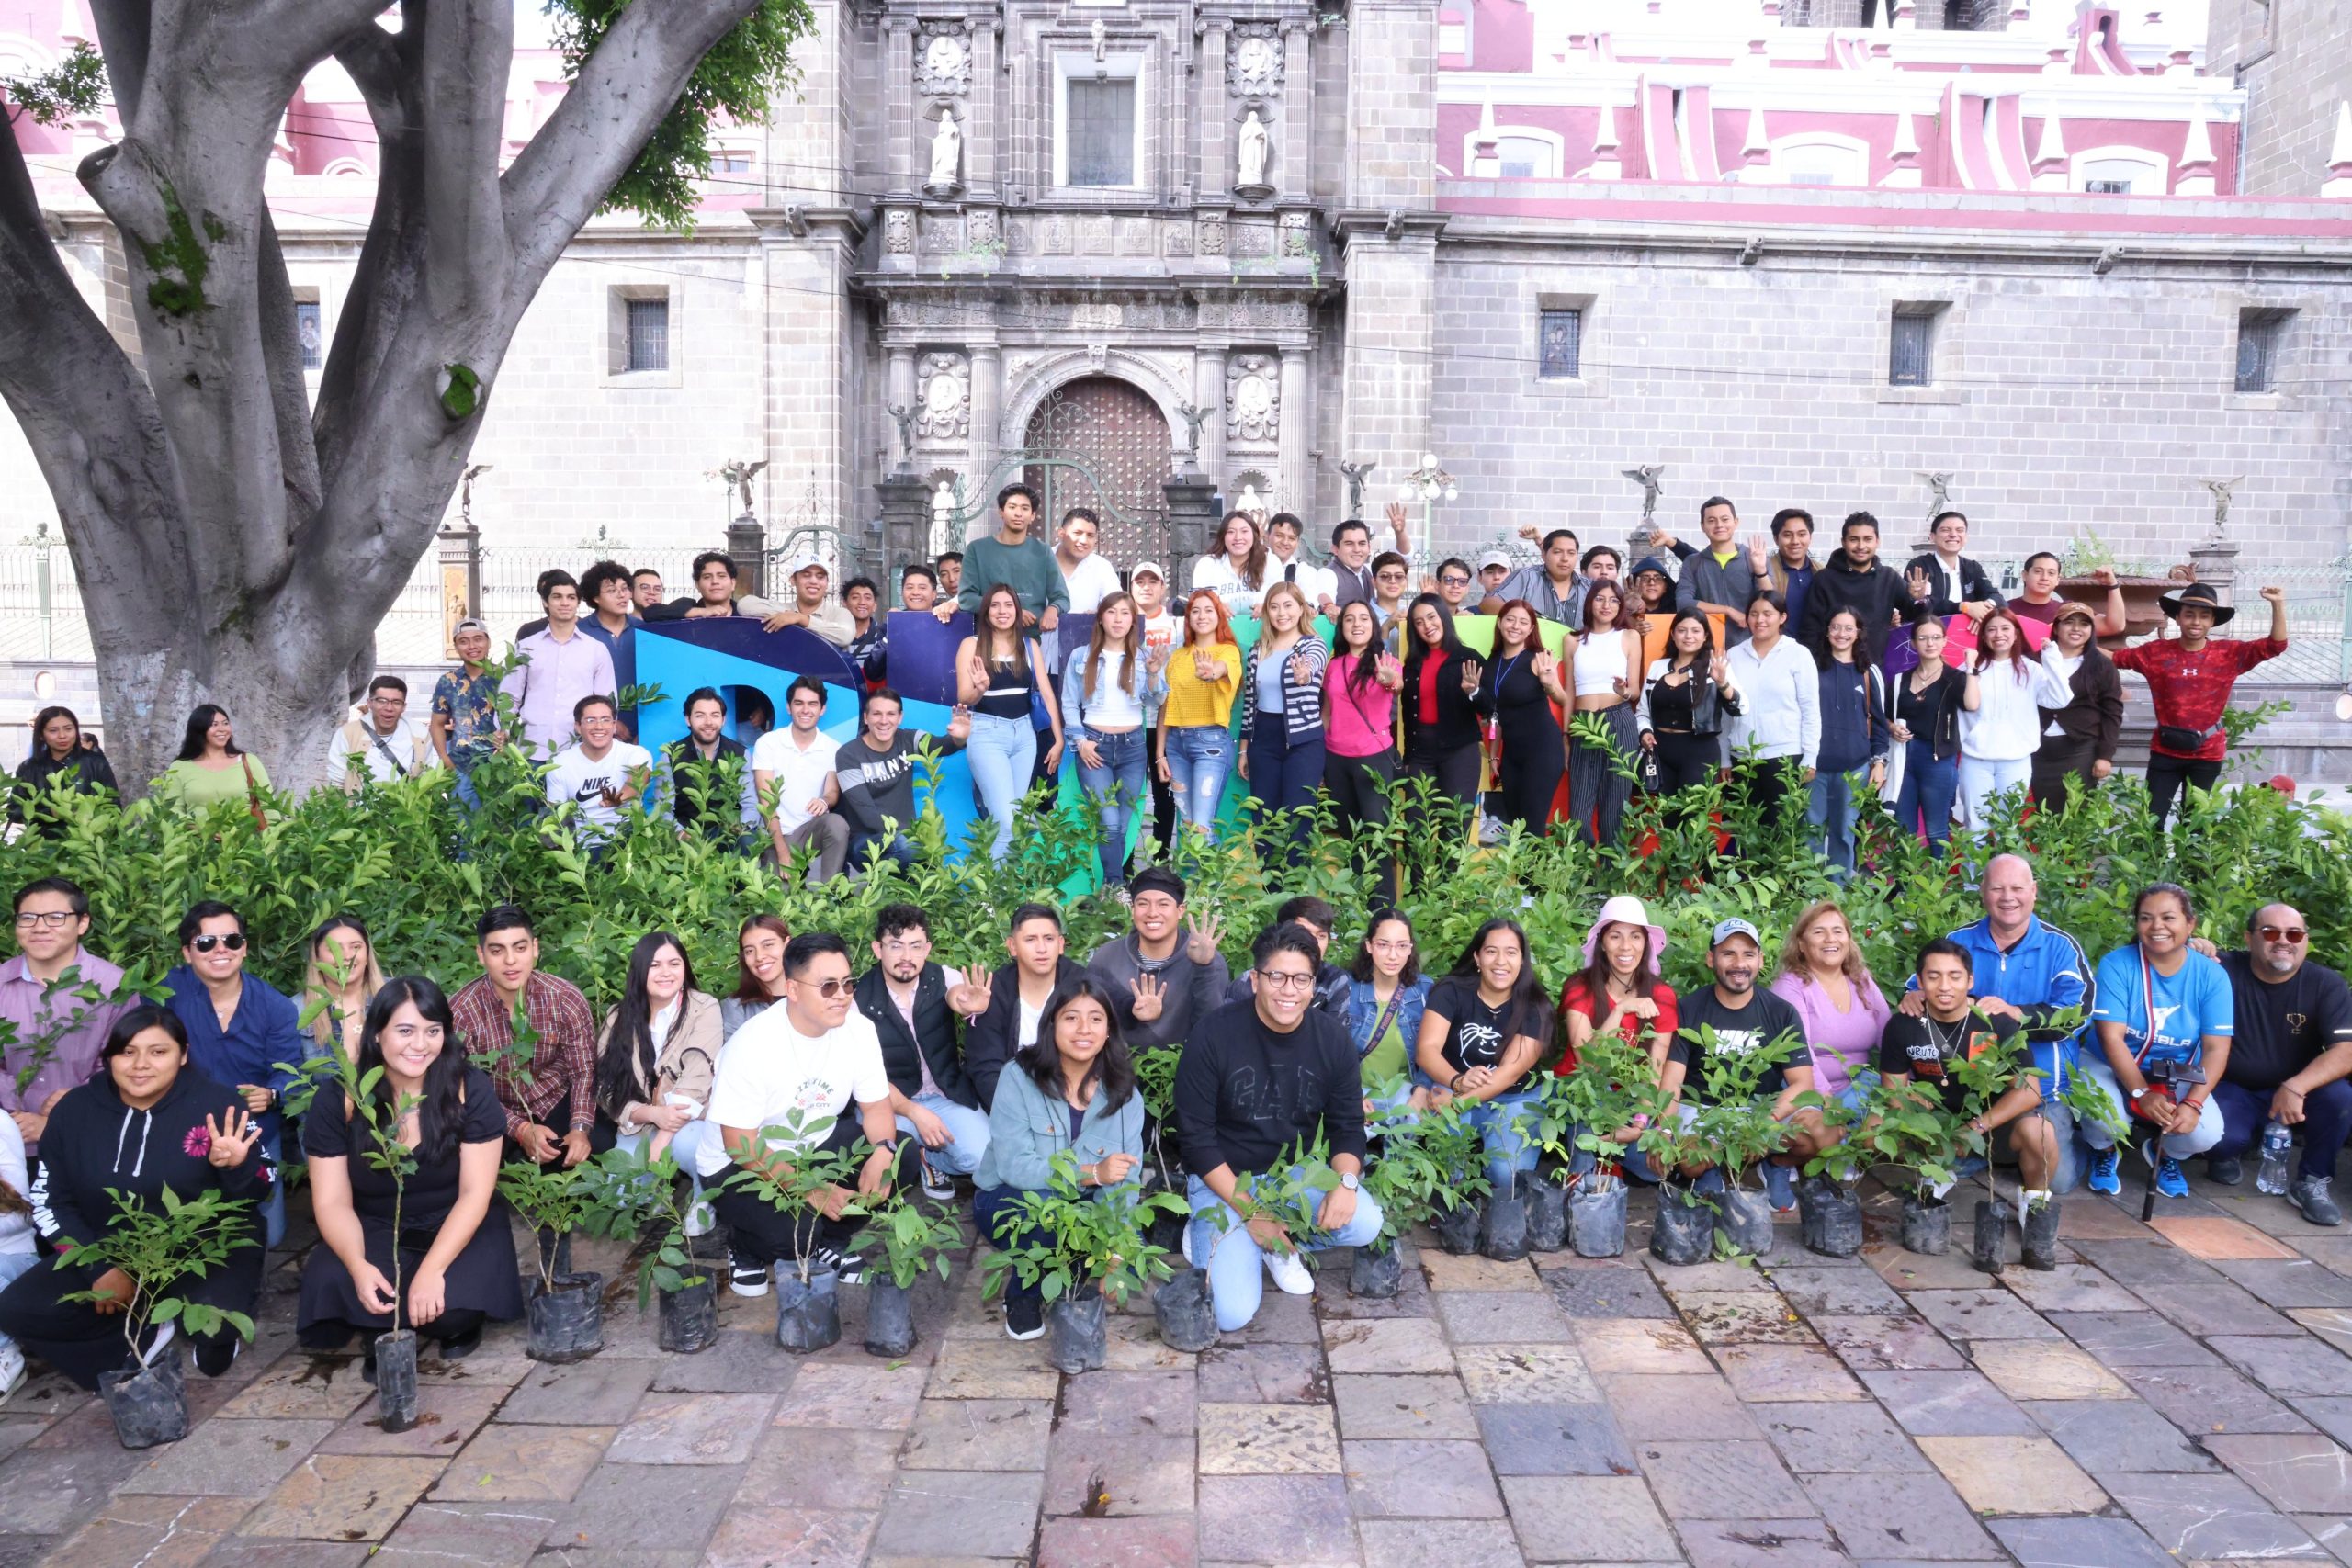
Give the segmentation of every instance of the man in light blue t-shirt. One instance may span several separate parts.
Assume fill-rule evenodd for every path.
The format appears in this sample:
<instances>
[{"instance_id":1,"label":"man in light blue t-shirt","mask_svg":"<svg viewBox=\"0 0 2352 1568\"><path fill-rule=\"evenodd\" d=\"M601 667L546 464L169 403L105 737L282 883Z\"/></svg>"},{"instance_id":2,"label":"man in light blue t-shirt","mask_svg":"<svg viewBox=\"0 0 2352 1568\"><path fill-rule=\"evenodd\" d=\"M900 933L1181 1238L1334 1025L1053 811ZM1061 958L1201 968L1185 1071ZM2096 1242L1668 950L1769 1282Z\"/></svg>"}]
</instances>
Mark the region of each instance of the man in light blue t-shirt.
<instances>
[{"instance_id":1,"label":"man in light blue t-shirt","mask_svg":"<svg viewBox=\"0 0 2352 1568\"><path fill-rule=\"evenodd\" d=\"M2196 922L2190 895L2173 884L2155 884L2141 893L2134 905L2135 942L2102 958L2097 972L2091 1018L2101 1053L2086 1054L2083 1075L2107 1095L2117 1116L2130 1121L2137 1145L2154 1170L2157 1191L2184 1198L2189 1190L2179 1161L2211 1148L2222 1136L2224 1119L2209 1096L2225 1072L2234 1026L2233 987L2221 964L2188 947ZM2094 1191L2120 1192L2119 1156L2113 1134L2094 1121L2082 1129L2095 1154L2087 1185Z\"/></svg>"}]
</instances>

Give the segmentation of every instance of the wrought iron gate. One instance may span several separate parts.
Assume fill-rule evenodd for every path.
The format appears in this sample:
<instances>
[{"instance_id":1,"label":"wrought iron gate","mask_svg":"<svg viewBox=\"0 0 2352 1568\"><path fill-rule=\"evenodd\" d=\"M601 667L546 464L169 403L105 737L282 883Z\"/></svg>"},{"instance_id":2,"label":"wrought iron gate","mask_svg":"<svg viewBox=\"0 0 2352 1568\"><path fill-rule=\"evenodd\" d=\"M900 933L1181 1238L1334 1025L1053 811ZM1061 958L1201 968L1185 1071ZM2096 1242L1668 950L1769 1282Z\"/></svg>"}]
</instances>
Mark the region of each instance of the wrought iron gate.
<instances>
[{"instance_id":1,"label":"wrought iron gate","mask_svg":"<svg viewBox=\"0 0 2352 1568\"><path fill-rule=\"evenodd\" d=\"M1098 550L1123 568L1151 557L1167 563L1169 527L1164 484L1171 471L1171 443L1167 423L1151 397L1129 382L1106 376L1084 378L1049 392L1030 418L1024 436L1023 479L1043 496L1041 514L1048 532L1069 507L1087 504L1101 513L1103 525Z\"/></svg>"}]
</instances>

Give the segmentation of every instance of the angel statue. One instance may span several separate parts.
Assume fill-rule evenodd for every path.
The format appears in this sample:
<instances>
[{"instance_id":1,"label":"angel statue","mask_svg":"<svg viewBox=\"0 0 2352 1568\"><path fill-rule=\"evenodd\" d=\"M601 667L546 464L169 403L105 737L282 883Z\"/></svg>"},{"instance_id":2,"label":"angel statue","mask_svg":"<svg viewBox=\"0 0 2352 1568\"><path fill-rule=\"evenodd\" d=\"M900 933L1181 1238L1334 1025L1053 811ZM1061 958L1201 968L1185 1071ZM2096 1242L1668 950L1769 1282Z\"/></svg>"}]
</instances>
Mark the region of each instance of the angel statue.
<instances>
[{"instance_id":1,"label":"angel statue","mask_svg":"<svg viewBox=\"0 0 2352 1568\"><path fill-rule=\"evenodd\" d=\"M2228 519L2234 487L2244 481L2245 476L2240 475L2225 480L2209 479L2199 481L2212 496L2215 506L2213 524L2215 536L2222 534Z\"/></svg>"},{"instance_id":2,"label":"angel statue","mask_svg":"<svg viewBox=\"0 0 2352 1568\"><path fill-rule=\"evenodd\" d=\"M769 465L767 460L748 463L741 460L731 460L717 471L717 476L740 492L742 515L749 516L754 513L754 505L752 480Z\"/></svg>"}]
</instances>

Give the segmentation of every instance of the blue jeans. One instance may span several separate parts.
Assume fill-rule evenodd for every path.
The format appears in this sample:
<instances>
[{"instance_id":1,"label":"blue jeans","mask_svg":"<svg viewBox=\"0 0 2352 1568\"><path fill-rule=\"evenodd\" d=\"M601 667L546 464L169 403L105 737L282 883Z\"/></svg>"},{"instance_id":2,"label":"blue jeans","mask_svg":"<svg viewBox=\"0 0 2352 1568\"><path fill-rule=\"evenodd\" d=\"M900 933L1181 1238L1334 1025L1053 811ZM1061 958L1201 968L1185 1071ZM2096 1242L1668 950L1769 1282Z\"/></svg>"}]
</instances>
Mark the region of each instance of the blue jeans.
<instances>
[{"instance_id":1,"label":"blue jeans","mask_svg":"<svg viewBox=\"0 0 2352 1568\"><path fill-rule=\"evenodd\" d=\"M1295 865L1303 858L1313 822L1305 814L1311 807L1326 770L1326 747L1319 728L1311 738L1296 740L1287 735L1285 715L1261 713L1249 744L1250 792L1263 814L1283 809L1298 813L1288 829L1288 863Z\"/></svg>"},{"instance_id":2,"label":"blue jeans","mask_svg":"<svg viewBox=\"0 0 2352 1568\"><path fill-rule=\"evenodd\" d=\"M1507 1191L1513 1173L1534 1169L1539 1156L1531 1137L1537 1116L1533 1109L1542 1096L1535 1089L1497 1096L1484 1102L1463 1101L1464 1118L1480 1132L1486 1158L1486 1174L1497 1191ZM1416 1073L1415 1081L1427 1088L1429 1080ZM1416 1117L1392 1117L1392 1121L1409 1122Z\"/></svg>"},{"instance_id":3,"label":"blue jeans","mask_svg":"<svg viewBox=\"0 0 2352 1568\"><path fill-rule=\"evenodd\" d=\"M913 1103L938 1117L946 1127L951 1141L939 1149L924 1148L921 1156L936 1175L968 1175L978 1168L991 1138L989 1113L953 1101L942 1094L934 1092L912 1097ZM902 1116L896 1121L900 1132L912 1134L915 1130L911 1119Z\"/></svg>"},{"instance_id":4,"label":"blue jeans","mask_svg":"<svg viewBox=\"0 0 2352 1568\"><path fill-rule=\"evenodd\" d=\"M1936 760L1930 742L1916 739L1906 743L1905 771L1894 811L1898 823L1905 831L1922 831L1931 852L1940 858L1949 838L1952 808L1958 786L1959 762L1957 756Z\"/></svg>"},{"instance_id":5,"label":"blue jeans","mask_svg":"<svg viewBox=\"0 0 2352 1568\"><path fill-rule=\"evenodd\" d=\"M37 1252L28 1250L22 1252L0 1253L0 1291L18 1278L38 1267L46 1266L45 1261ZM0 1351L13 1347L16 1342L6 1334L0 1334Z\"/></svg>"},{"instance_id":6,"label":"blue jeans","mask_svg":"<svg viewBox=\"0 0 2352 1568\"><path fill-rule=\"evenodd\" d=\"M919 856L915 846L902 834L853 833L846 863L850 869L863 871L868 868L876 859L887 859L903 866L911 867L917 863Z\"/></svg>"},{"instance_id":7,"label":"blue jeans","mask_svg":"<svg viewBox=\"0 0 2352 1568\"><path fill-rule=\"evenodd\" d=\"M699 1204L704 1199L704 1181L697 1156L705 1147L718 1148L723 1140L720 1124L700 1118L687 1122L673 1137L665 1151L690 1181L691 1202ZM652 1134L648 1129L618 1136L614 1145L643 1157Z\"/></svg>"},{"instance_id":8,"label":"blue jeans","mask_svg":"<svg viewBox=\"0 0 2352 1568\"><path fill-rule=\"evenodd\" d=\"M480 759L452 754L452 764L454 775L453 793L463 808L469 814L479 812L482 807L482 803L471 778L472 770Z\"/></svg>"},{"instance_id":9,"label":"blue jeans","mask_svg":"<svg viewBox=\"0 0 2352 1568\"><path fill-rule=\"evenodd\" d=\"M1193 1215L1191 1224L1192 1255L1206 1271L1217 1325L1221 1332L1236 1332L1250 1323L1263 1295L1262 1252L1236 1211L1217 1198L1197 1174L1189 1179L1188 1196ZM1306 1251L1320 1251L1338 1247L1366 1247L1377 1237L1384 1216L1369 1194L1358 1192L1353 1218L1337 1233L1317 1233L1303 1246ZM1221 1211L1226 1223L1222 1230L1207 1216Z\"/></svg>"},{"instance_id":10,"label":"blue jeans","mask_svg":"<svg viewBox=\"0 0 2352 1568\"><path fill-rule=\"evenodd\" d=\"M1102 762L1098 768L1079 762L1080 784L1089 795L1099 797L1100 830L1099 854L1104 886L1119 883L1125 858L1129 820L1148 789L1148 764L1143 728L1124 732L1088 731L1088 738Z\"/></svg>"},{"instance_id":11,"label":"blue jeans","mask_svg":"<svg viewBox=\"0 0 2352 1568\"><path fill-rule=\"evenodd\" d=\"M1232 734L1223 727L1197 726L1167 728L1162 740L1170 775L1170 786L1182 819L1215 840L1216 821L1225 785L1235 758Z\"/></svg>"},{"instance_id":12,"label":"blue jeans","mask_svg":"<svg viewBox=\"0 0 2352 1568\"><path fill-rule=\"evenodd\" d=\"M1816 829L1813 841L1815 852L1824 855L1836 874L1849 874L1855 866L1854 816L1848 774L1826 770L1819 771L1809 787L1807 819Z\"/></svg>"},{"instance_id":13,"label":"blue jeans","mask_svg":"<svg viewBox=\"0 0 2352 1568\"><path fill-rule=\"evenodd\" d=\"M2312 1090L2303 1100L2305 1119L2300 1127L2303 1149L2295 1173L2301 1177L2333 1177L2340 1153L2352 1133L2352 1080L2336 1079ZM2226 1079L2213 1086L2210 1103L2220 1107L2225 1125L2222 1137L2206 1152L2211 1156L2232 1156L2245 1154L2257 1145L2267 1120L2275 1089L2249 1089Z\"/></svg>"},{"instance_id":14,"label":"blue jeans","mask_svg":"<svg viewBox=\"0 0 2352 1568\"><path fill-rule=\"evenodd\" d=\"M974 712L967 749L967 761L985 811L997 826L991 858L1001 863L1010 853L1015 808L1027 792L1037 752L1036 733L1027 716L1016 719Z\"/></svg>"}]
</instances>

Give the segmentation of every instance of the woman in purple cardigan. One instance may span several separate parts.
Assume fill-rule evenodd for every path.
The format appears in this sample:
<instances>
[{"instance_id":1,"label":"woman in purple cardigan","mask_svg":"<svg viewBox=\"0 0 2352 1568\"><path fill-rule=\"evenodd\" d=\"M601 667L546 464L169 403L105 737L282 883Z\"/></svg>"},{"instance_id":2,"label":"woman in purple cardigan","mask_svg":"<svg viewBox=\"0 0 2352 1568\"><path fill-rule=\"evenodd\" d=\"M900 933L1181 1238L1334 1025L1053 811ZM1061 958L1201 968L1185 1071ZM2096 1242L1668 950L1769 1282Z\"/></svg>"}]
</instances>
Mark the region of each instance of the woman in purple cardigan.
<instances>
[{"instance_id":1,"label":"woman in purple cardigan","mask_svg":"<svg viewBox=\"0 0 2352 1568\"><path fill-rule=\"evenodd\" d=\"M1874 1063L1881 1034L1891 1017L1888 1003L1871 976L1842 908L1830 899L1807 907L1792 926L1781 952L1780 971L1770 988L1794 1007L1803 1021L1812 1059L1815 1084L1821 1094L1853 1107L1876 1081Z\"/></svg>"}]
</instances>

